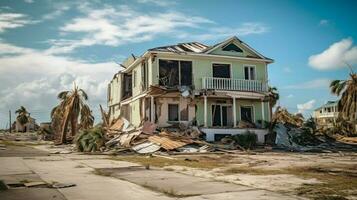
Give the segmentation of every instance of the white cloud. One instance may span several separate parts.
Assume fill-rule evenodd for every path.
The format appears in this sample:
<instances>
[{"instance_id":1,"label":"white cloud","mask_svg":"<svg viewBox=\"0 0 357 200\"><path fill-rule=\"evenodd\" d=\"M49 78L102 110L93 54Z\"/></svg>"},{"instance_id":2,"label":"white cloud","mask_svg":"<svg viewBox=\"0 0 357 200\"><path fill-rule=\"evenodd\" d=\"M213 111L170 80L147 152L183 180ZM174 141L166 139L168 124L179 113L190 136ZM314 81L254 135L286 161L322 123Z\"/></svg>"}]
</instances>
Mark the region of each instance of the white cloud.
<instances>
[{"instance_id":1,"label":"white cloud","mask_svg":"<svg viewBox=\"0 0 357 200\"><path fill-rule=\"evenodd\" d=\"M70 4L66 4L62 3L63 4L56 3L52 11L44 15L43 15L42 19L45 20L49 20L56 19L56 18L61 16L62 15L68 10L72 7L71 6Z\"/></svg>"},{"instance_id":2,"label":"white cloud","mask_svg":"<svg viewBox=\"0 0 357 200\"><path fill-rule=\"evenodd\" d=\"M14 110L22 105L26 106L30 112L35 113L34 117L39 118L39 121L48 120L51 108L58 103L56 96L59 91L71 89L74 80L79 87L83 88L88 93L90 100L89 102L98 120L98 104L106 104L106 91L107 84L112 77L120 68L114 62L89 63L82 60L74 59L67 57L50 55L43 51L16 46L0 41L0 79L2 84L0 84L0 112L10 109Z\"/></svg>"},{"instance_id":3,"label":"white cloud","mask_svg":"<svg viewBox=\"0 0 357 200\"><path fill-rule=\"evenodd\" d=\"M25 25L30 24L35 22L27 19L30 18L26 15L19 13L0 13L0 33L5 31L8 29L12 29L25 26Z\"/></svg>"},{"instance_id":4,"label":"white cloud","mask_svg":"<svg viewBox=\"0 0 357 200\"><path fill-rule=\"evenodd\" d=\"M328 26L330 23L330 21L326 19L322 19L321 21L320 19L319 26Z\"/></svg>"},{"instance_id":5,"label":"white cloud","mask_svg":"<svg viewBox=\"0 0 357 200\"><path fill-rule=\"evenodd\" d=\"M137 0L138 3L147 4L153 4L159 6L165 7L170 6L172 6L176 4L176 2L172 0Z\"/></svg>"},{"instance_id":6,"label":"white cloud","mask_svg":"<svg viewBox=\"0 0 357 200\"><path fill-rule=\"evenodd\" d=\"M331 80L322 78L321 79L317 79L309 81L296 84L292 85L289 85L282 88L284 89L315 89L328 88L330 84Z\"/></svg>"},{"instance_id":7,"label":"white cloud","mask_svg":"<svg viewBox=\"0 0 357 200\"><path fill-rule=\"evenodd\" d=\"M344 67L346 67L346 62L350 64L356 64L357 62L357 48L356 46L352 46L353 42L351 38L345 38L347 39L342 39L342 40L333 44L327 49L322 52L322 53L310 56L309 59L309 65L313 67L314 68L321 70L327 70L336 69Z\"/></svg>"},{"instance_id":8,"label":"white cloud","mask_svg":"<svg viewBox=\"0 0 357 200\"><path fill-rule=\"evenodd\" d=\"M29 3L30 4L34 3L34 0L24 0L25 3Z\"/></svg>"},{"instance_id":9,"label":"white cloud","mask_svg":"<svg viewBox=\"0 0 357 200\"><path fill-rule=\"evenodd\" d=\"M298 113L305 113L307 111L311 110L314 106L314 105L316 102L316 100L312 99L314 100L311 100L305 103L301 104L297 104Z\"/></svg>"},{"instance_id":10,"label":"white cloud","mask_svg":"<svg viewBox=\"0 0 357 200\"><path fill-rule=\"evenodd\" d=\"M293 70L289 67L284 67L283 70L285 73L291 73L292 71Z\"/></svg>"},{"instance_id":11,"label":"white cloud","mask_svg":"<svg viewBox=\"0 0 357 200\"><path fill-rule=\"evenodd\" d=\"M295 96L293 94L289 94L287 97L288 98L293 98Z\"/></svg>"}]
</instances>

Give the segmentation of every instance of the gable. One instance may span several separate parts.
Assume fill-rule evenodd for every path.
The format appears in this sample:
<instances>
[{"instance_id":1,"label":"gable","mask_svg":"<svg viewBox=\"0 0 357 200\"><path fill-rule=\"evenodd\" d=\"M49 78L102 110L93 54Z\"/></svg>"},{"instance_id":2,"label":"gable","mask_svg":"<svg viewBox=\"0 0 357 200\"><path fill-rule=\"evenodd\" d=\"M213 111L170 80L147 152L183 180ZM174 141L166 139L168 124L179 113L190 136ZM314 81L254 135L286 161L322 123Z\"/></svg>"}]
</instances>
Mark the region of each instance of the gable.
<instances>
[{"instance_id":1,"label":"gable","mask_svg":"<svg viewBox=\"0 0 357 200\"><path fill-rule=\"evenodd\" d=\"M260 54L255 50L234 36L234 37L228 39L211 47L207 49L205 53L208 54L218 55L231 56L241 57L252 58L265 59L269 59Z\"/></svg>"}]
</instances>

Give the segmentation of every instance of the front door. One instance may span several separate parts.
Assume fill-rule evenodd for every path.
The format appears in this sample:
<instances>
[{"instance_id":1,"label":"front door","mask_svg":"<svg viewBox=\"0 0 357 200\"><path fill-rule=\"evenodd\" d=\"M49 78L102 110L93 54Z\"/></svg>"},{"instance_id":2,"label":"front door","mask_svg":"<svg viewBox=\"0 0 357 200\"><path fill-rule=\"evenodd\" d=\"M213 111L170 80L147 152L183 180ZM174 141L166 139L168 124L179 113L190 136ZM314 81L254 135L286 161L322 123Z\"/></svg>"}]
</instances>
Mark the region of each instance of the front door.
<instances>
[{"instance_id":1,"label":"front door","mask_svg":"<svg viewBox=\"0 0 357 200\"><path fill-rule=\"evenodd\" d=\"M253 123L253 108L250 106L245 106L243 107L242 105L241 110L241 120L248 122Z\"/></svg>"},{"instance_id":2,"label":"front door","mask_svg":"<svg viewBox=\"0 0 357 200\"><path fill-rule=\"evenodd\" d=\"M212 105L212 126L227 126L228 124L228 114L227 109L228 111L228 106L222 105Z\"/></svg>"}]
</instances>

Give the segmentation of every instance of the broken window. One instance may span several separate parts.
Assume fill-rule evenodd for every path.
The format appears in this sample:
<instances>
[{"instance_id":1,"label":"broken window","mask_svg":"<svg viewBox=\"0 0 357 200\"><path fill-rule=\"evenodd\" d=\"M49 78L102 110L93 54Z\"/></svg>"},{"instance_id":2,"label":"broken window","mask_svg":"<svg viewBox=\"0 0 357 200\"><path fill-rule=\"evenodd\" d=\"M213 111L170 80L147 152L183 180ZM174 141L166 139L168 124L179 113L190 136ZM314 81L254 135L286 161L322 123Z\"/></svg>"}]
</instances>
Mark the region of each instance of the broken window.
<instances>
[{"instance_id":1,"label":"broken window","mask_svg":"<svg viewBox=\"0 0 357 200\"><path fill-rule=\"evenodd\" d=\"M159 81L160 85L171 87L180 85L184 85L188 86L192 85L192 62L190 61L185 61L165 60L161 60L160 58L159 63Z\"/></svg>"},{"instance_id":2,"label":"broken window","mask_svg":"<svg viewBox=\"0 0 357 200\"><path fill-rule=\"evenodd\" d=\"M212 64L213 72L213 77L222 78L230 78L230 64L220 64L214 63L216 64Z\"/></svg>"},{"instance_id":3,"label":"broken window","mask_svg":"<svg viewBox=\"0 0 357 200\"><path fill-rule=\"evenodd\" d=\"M135 70L133 73L133 87L136 87L137 74Z\"/></svg>"},{"instance_id":4,"label":"broken window","mask_svg":"<svg viewBox=\"0 0 357 200\"><path fill-rule=\"evenodd\" d=\"M230 43L230 44L223 48L222 50L224 51L237 52L241 53L244 51L236 45L232 43Z\"/></svg>"},{"instance_id":5,"label":"broken window","mask_svg":"<svg viewBox=\"0 0 357 200\"><path fill-rule=\"evenodd\" d=\"M125 99L132 96L132 75L130 74L123 74L122 89L123 93L122 95L122 99Z\"/></svg>"},{"instance_id":6,"label":"broken window","mask_svg":"<svg viewBox=\"0 0 357 200\"><path fill-rule=\"evenodd\" d=\"M141 89L146 90L147 88L147 84L148 86L147 81L148 80L147 73L147 64L146 60L142 63L141 68L141 72L142 78L141 76L142 86L143 88Z\"/></svg>"},{"instance_id":7,"label":"broken window","mask_svg":"<svg viewBox=\"0 0 357 200\"><path fill-rule=\"evenodd\" d=\"M244 72L245 80L254 80L256 79L256 75L255 68L254 66L245 66L244 68Z\"/></svg>"},{"instance_id":8,"label":"broken window","mask_svg":"<svg viewBox=\"0 0 357 200\"><path fill-rule=\"evenodd\" d=\"M168 117L169 119L167 120L172 121L179 121L179 105L177 104L168 104Z\"/></svg>"},{"instance_id":9,"label":"broken window","mask_svg":"<svg viewBox=\"0 0 357 200\"><path fill-rule=\"evenodd\" d=\"M241 120L244 121L248 122L253 123L253 108L250 106L245 106L243 107L242 105L241 110Z\"/></svg>"}]
</instances>

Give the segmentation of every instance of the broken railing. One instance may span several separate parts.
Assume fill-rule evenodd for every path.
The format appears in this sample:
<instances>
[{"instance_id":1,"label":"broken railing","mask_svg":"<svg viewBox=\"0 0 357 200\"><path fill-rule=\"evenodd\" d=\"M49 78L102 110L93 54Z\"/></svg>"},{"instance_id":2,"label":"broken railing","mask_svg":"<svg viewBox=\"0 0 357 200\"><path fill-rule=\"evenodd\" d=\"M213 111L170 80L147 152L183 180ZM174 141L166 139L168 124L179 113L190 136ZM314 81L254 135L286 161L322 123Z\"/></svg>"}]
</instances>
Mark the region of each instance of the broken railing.
<instances>
[{"instance_id":1,"label":"broken railing","mask_svg":"<svg viewBox=\"0 0 357 200\"><path fill-rule=\"evenodd\" d=\"M266 84L264 83L260 80L249 80L241 79L221 78L209 77L205 77L203 78L202 79L202 83L203 89L208 89L227 90L248 91L266 91Z\"/></svg>"}]
</instances>

